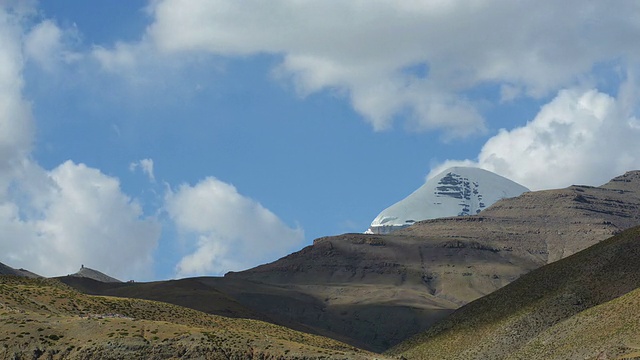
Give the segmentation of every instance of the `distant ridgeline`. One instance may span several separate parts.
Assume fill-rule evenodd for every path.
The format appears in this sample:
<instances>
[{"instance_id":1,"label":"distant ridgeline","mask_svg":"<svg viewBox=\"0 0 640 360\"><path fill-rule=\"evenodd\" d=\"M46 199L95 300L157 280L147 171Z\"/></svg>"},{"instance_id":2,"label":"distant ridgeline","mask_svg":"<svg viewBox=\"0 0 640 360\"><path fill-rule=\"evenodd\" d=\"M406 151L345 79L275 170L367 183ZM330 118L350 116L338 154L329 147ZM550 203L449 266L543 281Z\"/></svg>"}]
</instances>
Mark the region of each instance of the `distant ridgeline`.
<instances>
[{"instance_id":1,"label":"distant ridgeline","mask_svg":"<svg viewBox=\"0 0 640 360\"><path fill-rule=\"evenodd\" d=\"M0 275L9 275L27 277L33 278L37 278L42 277L39 275L29 271L22 268L18 269L15 269L6 265L2 263L0 263Z\"/></svg>"},{"instance_id":2,"label":"distant ridgeline","mask_svg":"<svg viewBox=\"0 0 640 360\"><path fill-rule=\"evenodd\" d=\"M467 167L453 167L442 172L429 180L417 190L402 200L384 210L374 219L369 228L365 233L370 234L386 234L409 226L418 221L455 216L474 215L501 199L515 197L527 191L527 188L501 176L483 169Z\"/></svg>"}]
</instances>

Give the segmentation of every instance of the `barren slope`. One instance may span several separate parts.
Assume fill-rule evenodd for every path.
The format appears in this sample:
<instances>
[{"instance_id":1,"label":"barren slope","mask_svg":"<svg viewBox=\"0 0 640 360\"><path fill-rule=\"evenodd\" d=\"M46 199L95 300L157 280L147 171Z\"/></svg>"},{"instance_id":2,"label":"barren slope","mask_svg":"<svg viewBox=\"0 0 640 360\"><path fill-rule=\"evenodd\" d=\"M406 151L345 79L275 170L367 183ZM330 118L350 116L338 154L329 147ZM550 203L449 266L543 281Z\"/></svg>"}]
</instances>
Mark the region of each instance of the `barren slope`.
<instances>
[{"instance_id":1,"label":"barren slope","mask_svg":"<svg viewBox=\"0 0 640 360\"><path fill-rule=\"evenodd\" d=\"M637 316L640 311L640 256L640 227L636 227L567 258L535 270L503 288L463 307L425 333L406 342L393 349L390 353L412 359L609 359L629 355L637 356L640 343L640 320Z\"/></svg>"}]
</instances>

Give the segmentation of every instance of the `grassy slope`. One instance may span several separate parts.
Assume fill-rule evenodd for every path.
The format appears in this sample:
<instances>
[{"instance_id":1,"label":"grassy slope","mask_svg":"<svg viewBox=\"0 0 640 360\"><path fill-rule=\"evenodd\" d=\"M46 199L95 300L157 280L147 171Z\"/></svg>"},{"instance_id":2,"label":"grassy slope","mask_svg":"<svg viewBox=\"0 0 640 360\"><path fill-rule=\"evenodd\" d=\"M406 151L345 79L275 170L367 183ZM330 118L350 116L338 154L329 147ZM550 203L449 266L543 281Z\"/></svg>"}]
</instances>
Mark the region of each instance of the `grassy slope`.
<instances>
[{"instance_id":1,"label":"grassy slope","mask_svg":"<svg viewBox=\"0 0 640 360\"><path fill-rule=\"evenodd\" d=\"M573 341L569 339L598 335L597 327L582 323L583 328L569 325L588 318L607 318L600 311L608 311L618 305L621 317L635 317L639 309L630 305L624 308L622 300L636 299L638 294L631 292L640 286L640 228L633 228L574 255L529 273L511 284L462 308L426 332L407 341L392 349L389 353L404 356L410 359L434 358L441 359L455 359L550 358L546 355L562 351L560 358L595 358L599 353L633 351L634 344L622 345L613 334L628 332L632 336L638 335L637 326L613 321L605 333L601 333L597 349L585 347L582 341ZM592 351L584 356L578 355L582 351ZM615 299L629 293L628 298Z\"/></svg>"},{"instance_id":2,"label":"grassy slope","mask_svg":"<svg viewBox=\"0 0 640 360\"><path fill-rule=\"evenodd\" d=\"M323 309L318 309L317 302L305 295L292 290L241 281L229 281L223 278L203 277L145 283L104 283L90 279L65 276L56 279L86 294L131 298L160 301L208 313L227 317L259 320L307 333L328 337L367 350L374 350L365 343L350 342L351 338L323 329L319 329L304 325L290 320L286 317L268 316L258 311L261 309L267 309L273 312L279 312L291 316L293 308L301 309L307 316L316 319L327 314ZM233 296L240 294L240 298L247 306L240 304Z\"/></svg>"},{"instance_id":3,"label":"grassy slope","mask_svg":"<svg viewBox=\"0 0 640 360\"><path fill-rule=\"evenodd\" d=\"M586 310L549 328L539 334L522 348L512 354L511 358L518 359L599 359L623 359L640 358L640 317L636 316L640 313L640 288L616 299Z\"/></svg>"},{"instance_id":4,"label":"grassy slope","mask_svg":"<svg viewBox=\"0 0 640 360\"><path fill-rule=\"evenodd\" d=\"M178 306L153 301L84 295L55 280L45 279L29 279L3 275L0 280L0 358L34 358L38 356L69 359L80 358L104 359L119 358L190 358L225 359L229 358L248 359L263 357L307 358L369 359L377 356L336 341L295 331L256 320L234 319L211 315Z\"/></svg>"},{"instance_id":5,"label":"grassy slope","mask_svg":"<svg viewBox=\"0 0 640 360\"><path fill-rule=\"evenodd\" d=\"M193 309L212 314L228 317L252 319L268 321L265 317L241 305L236 301L213 287L203 285L199 278L194 278L144 283L105 283L90 279L68 276L57 278L57 279L77 290L86 294L111 296L160 301Z\"/></svg>"}]
</instances>

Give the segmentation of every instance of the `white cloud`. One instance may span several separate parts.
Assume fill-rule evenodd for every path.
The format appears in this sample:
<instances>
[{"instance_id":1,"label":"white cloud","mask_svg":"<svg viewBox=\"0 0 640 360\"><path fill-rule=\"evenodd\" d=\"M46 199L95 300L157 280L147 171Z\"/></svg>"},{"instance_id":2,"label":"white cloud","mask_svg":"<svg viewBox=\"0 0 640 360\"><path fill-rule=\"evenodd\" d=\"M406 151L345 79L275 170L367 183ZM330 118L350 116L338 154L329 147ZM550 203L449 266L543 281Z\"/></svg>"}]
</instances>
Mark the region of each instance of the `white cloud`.
<instances>
[{"instance_id":1,"label":"white cloud","mask_svg":"<svg viewBox=\"0 0 640 360\"><path fill-rule=\"evenodd\" d=\"M83 55L70 49L72 42L77 40L77 31L74 27L65 30L61 29L51 20L45 20L35 25L25 36L24 41L24 53L27 58L33 60L45 70L52 71L60 62L67 63L73 62L82 59Z\"/></svg>"},{"instance_id":2,"label":"white cloud","mask_svg":"<svg viewBox=\"0 0 640 360\"><path fill-rule=\"evenodd\" d=\"M136 162L132 162L129 166L130 171L134 171L139 167L144 174L148 177L151 182L155 182L154 167L154 163L152 159L142 159Z\"/></svg>"},{"instance_id":3,"label":"white cloud","mask_svg":"<svg viewBox=\"0 0 640 360\"><path fill-rule=\"evenodd\" d=\"M143 55L139 53L141 45L138 46L121 42L115 44L114 49L107 49L101 46L94 46L91 54L101 65L105 70L113 72L120 71L126 71L128 72L134 69L137 65L138 59Z\"/></svg>"},{"instance_id":4,"label":"white cloud","mask_svg":"<svg viewBox=\"0 0 640 360\"><path fill-rule=\"evenodd\" d=\"M235 187L209 176L194 186L181 185L176 192L168 192L165 201L165 209L180 231L196 248L193 252L183 257L177 266L176 271L179 276L211 274L221 274L227 271L244 269L259 263L273 260L286 254L301 244L304 238L303 230L299 228L290 228L270 211L257 202L238 193Z\"/></svg>"},{"instance_id":5,"label":"white cloud","mask_svg":"<svg viewBox=\"0 0 640 360\"><path fill-rule=\"evenodd\" d=\"M282 62L274 71L279 77L291 80L301 95L331 89L349 98L353 107L378 131L392 127L395 118L408 114L409 128L417 130L444 129L452 136L464 136L484 129L484 123L475 103L464 96L467 91L488 84L498 85L497 97L507 101L523 96L540 97L591 79L591 71L596 64L621 60L636 63L640 51L635 44L640 32L636 19L640 16L640 5L634 1L621 1L614 6L596 2L586 4L579 0L525 2L476 0L428 1L324 1L273 0L267 3L256 0L233 2L221 0L159 0L151 3L149 10L154 19L138 44L117 44L114 49L100 48L96 53L105 67L114 70L121 66L128 69L142 58L204 53L233 57L270 54L282 57ZM422 74L406 70L417 65L427 69Z\"/></svg>"},{"instance_id":6,"label":"white cloud","mask_svg":"<svg viewBox=\"0 0 640 360\"><path fill-rule=\"evenodd\" d=\"M455 165L478 166L505 176L534 190L565 187L574 184L600 185L612 178L629 170L640 169L640 152L638 148L640 129L637 125L638 120L634 115L634 102L629 101L630 94L635 94L635 87L627 85L634 81L630 79L623 87L617 99L593 89L569 89L560 91L556 97L542 108L535 118L524 126L509 131L502 129L484 145L476 161L467 160L461 161L449 160L433 169L429 176L433 176L444 169Z\"/></svg>"},{"instance_id":7,"label":"white cloud","mask_svg":"<svg viewBox=\"0 0 640 360\"><path fill-rule=\"evenodd\" d=\"M16 238L4 237L10 241L2 242L3 253L16 264L45 275L62 275L77 271L81 263L124 279L135 277L149 278L152 274L153 255L160 233L160 226L153 218L144 218L140 205L121 192L118 180L86 166L67 161L48 173L34 166L28 177L20 182L20 188L12 193L14 201L3 204L15 211L0 219L3 224L15 229L21 229L21 236Z\"/></svg>"},{"instance_id":8,"label":"white cloud","mask_svg":"<svg viewBox=\"0 0 640 360\"><path fill-rule=\"evenodd\" d=\"M23 2L10 3L5 7L0 7L0 247L1 261L15 267L23 267L46 276L62 275L77 271L82 263L121 278L152 276L153 255L160 233L160 227L153 218L144 218L139 204L121 192L118 179L104 175L98 170L68 161L48 172L31 159L34 125L29 104L23 97L23 68L27 56L40 61L58 50L60 34L54 24L46 21L38 25L27 36L24 26L28 17L34 14Z\"/></svg>"},{"instance_id":9,"label":"white cloud","mask_svg":"<svg viewBox=\"0 0 640 360\"><path fill-rule=\"evenodd\" d=\"M0 6L0 247L1 261L15 267L22 267L46 276L62 275L75 272L82 263L121 279L138 278L148 279L153 276L154 255L160 236L160 224L155 218L145 216L139 203L122 192L119 180L87 166L68 161L50 170L43 169L31 156L34 128L29 102L23 98L23 68L26 61L31 60L48 70L56 70L56 61L65 60L65 32L49 19L27 29L34 12L22 7L8 9ZM176 268L180 274L219 272L251 266L261 261L274 259L301 244L304 236L301 229L288 227L271 212L252 200L242 196L231 185L209 178L193 187L185 185L166 197L166 209L185 236L196 235L195 250L183 258ZM103 51L97 46L91 53L109 71L124 69L133 73L139 64L154 64L153 60L138 62L144 52L143 46L120 43L114 52ZM132 172L139 168L150 180L155 181L153 159L142 159L130 165Z\"/></svg>"},{"instance_id":10,"label":"white cloud","mask_svg":"<svg viewBox=\"0 0 640 360\"><path fill-rule=\"evenodd\" d=\"M23 267L45 276L63 275L77 271L81 263L122 279L152 277L153 256L160 234L160 225L152 218L145 218L139 204L121 192L118 180L86 166L68 161L48 172L35 164L28 164L20 177L15 179L15 184L0 204L0 251L3 255L3 262L8 262L9 266Z\"/></svg>"},{"instance_id":11,"label":"white cloud","mask_svg":"<svg viewBox=\"0 0 640 360\"><path fill-rule=\"evenodd\" d=\"M2 47L0 53L0 201L2 200L12 180L21 170L24 160L31 150L34 127L30 106L22 97L22 91L24 84L22 77L23 65L22 45L20 41L21 29L20 25L21 19L16 16L11 16L0 8L0 43Z\"/></svg>"},{"instance_id":12,"label":"white cloud","mask_svg":"<svg viewBox=\"0 0 640 360\"><path fill-rule=\"evenodd\" d=\"M45 67L49 67L49 63L55 59L57 53L61 51L62 32L53 21L46 20L36 25L26 36L24 48L25 54Z\"/></svg>"}]
</instances>

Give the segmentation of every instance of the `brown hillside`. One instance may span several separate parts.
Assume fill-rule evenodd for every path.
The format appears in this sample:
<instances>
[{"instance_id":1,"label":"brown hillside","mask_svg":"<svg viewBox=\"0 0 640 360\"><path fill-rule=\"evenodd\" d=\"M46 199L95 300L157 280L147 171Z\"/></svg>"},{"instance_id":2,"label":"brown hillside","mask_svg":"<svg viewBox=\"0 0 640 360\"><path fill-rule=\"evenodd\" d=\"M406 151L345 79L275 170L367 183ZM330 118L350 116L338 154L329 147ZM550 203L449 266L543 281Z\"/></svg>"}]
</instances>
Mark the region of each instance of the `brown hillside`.
<instances>
[{"instance_id":1,"label":"brown hillside","mask_svg":"<svg viewBox=\"0 0 640 360\"><path fill-rule=\"evenodd\" d=\"M392 349L390 353L412 359L599 359L637 358L640 338L640 321L637 316L640 311L640 249L640 227L636 227L569 257L531 272L505 287L465 306L426 332Z\"/></svg>"},{"instance_id":2,"label":"brown hillside","mask_svg":"<svg viewBox=\"0 0 640 360\"><path fill-rule=\"evenodd\" d=\"M384 358L335 341L307 334L255 320L230 319L160 302L132 299L91 296L82 294L52 279L33 279L3 275L0 279L0 350L0 359L165 359L169 358L198 359L361 359Z\"/></svg>"}]
</instances>

